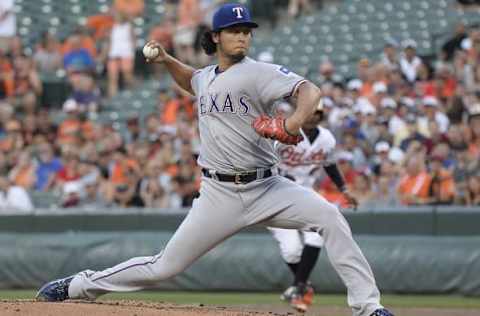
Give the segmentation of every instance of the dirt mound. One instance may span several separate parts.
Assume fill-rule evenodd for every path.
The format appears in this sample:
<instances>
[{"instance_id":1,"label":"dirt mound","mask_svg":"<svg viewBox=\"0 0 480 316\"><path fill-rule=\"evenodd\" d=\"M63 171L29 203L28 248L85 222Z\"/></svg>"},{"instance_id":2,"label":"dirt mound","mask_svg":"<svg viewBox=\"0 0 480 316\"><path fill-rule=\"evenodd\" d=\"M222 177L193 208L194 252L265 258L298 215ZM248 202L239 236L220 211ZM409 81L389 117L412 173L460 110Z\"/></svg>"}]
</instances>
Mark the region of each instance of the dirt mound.
<instances>
[{"instance_id":1,"label":"dirt mound","mask_svg":"<svg viewBox=\"0 0 480 316\"><path fill-rule=\"evenodd\" d=\"M5 316L87 316L93 315L98 316L192 316L196 315L211 316L274 316L301 315L293 312L287 305L280 306L254 305L227 307L217 307L197 305L176 305L162 302L158 303L138 301L69 301L58 303L37 302L33 300L0 300L0 315ZM448 309L426 308L394 308L393 311L398 315L433 316L480 316L479 309ZM351 311L347 308L320 306L315 306L304 315L307 316L351 316Z\"/></svg>"},{"instance_id":2,"label":"dirt mound","mask_svg":"<svg viewBox=\"0 0 480 316\"><path fill-rule=\"evenodd\" d=\"M136 301L98 301L94 302L86 301L70 301L58 303L37 302L33 300L4 300L0 302L0 315L5 316L32 316L36 315L49 316L85 316L89 315L102 316L189 316L197 315L212 316L240 316L287 315L269 312L259 312L223 307L176 305L165 303L155 303Z\"/></svg>"}]
</instances>

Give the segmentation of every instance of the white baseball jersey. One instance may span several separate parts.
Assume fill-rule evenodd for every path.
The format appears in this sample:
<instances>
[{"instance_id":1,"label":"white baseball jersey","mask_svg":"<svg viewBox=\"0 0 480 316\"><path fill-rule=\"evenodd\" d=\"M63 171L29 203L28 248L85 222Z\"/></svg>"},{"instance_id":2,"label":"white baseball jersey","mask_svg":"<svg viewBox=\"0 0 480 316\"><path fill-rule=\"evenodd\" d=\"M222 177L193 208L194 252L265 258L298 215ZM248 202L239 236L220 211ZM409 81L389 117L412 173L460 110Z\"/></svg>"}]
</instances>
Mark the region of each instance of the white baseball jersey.
<instances>
[{"instance_id":1,"label":"white baseball jersey","mask_svg":"<svg viewBox=\"0 0 480 316\"><path fill-rule=\"evenodd\" d=\"M258 62L245 56L242 61L232 66L222 73L216 73L216 66L209 66L195 72L191 82L192 88L197 98L201 147L198 164L202 167L224 173L233 173L237 171L243 171L254 170L258 168L270 168L278 163L278 157L274 147L274 141L260 136L252 127L252 123L255 118L265 113L272 113L274 101L292 96L298 87L305 79L282 66L273 64Z\"/></svg>"},{"instance_id":2,"label":"white baseball jersey","mask_svg":"<svg viewBox=\"0 0 480 316\"><path fill-rule=\"evenodd\" d=\"M336 145L336 141L333 135L328 129L318 126L318 130L319 132L312 144L302 130L301 132L304 138L304 140L295 146L282 144L277 142L280 161L280 165L279 166L283 173L293 176L296 182L302 185L310 187L313 185L314 179L312 176L319 168L334 163L333 153Z\"/></svg>"}]
</instances>

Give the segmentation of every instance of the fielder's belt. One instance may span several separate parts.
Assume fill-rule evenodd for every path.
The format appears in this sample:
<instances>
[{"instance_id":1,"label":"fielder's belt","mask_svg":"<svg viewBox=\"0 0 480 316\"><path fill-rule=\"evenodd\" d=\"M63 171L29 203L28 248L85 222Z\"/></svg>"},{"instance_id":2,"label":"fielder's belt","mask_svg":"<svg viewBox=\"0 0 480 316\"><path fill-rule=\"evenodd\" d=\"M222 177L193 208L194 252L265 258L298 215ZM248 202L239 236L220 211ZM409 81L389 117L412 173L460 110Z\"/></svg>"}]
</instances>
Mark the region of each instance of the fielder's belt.
<instances>
[{"instance_id":1,"label":"fielder's belt","mask_svg":"<svg viewBox=\"0 0 480 316\"><path fill-rule=\"evenodd\" d=\"M209 170L202 167L202 173L205 177L214 179L223 182L233 182L236 184L246 184L253 181L261 179L267 178L273 175L272 169L259 169L256 171L243 172L239 172L232 174L226 174L218 173L213 170Z\"/></svg>"}]
</instances>

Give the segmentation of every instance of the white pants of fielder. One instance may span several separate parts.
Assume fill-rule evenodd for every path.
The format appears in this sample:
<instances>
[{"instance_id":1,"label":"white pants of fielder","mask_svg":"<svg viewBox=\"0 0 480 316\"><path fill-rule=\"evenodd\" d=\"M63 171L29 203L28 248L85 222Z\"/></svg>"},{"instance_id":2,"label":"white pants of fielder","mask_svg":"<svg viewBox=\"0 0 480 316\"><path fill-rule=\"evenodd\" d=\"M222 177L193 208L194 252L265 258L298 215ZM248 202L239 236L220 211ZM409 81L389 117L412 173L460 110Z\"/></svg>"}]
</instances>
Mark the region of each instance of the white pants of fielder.
<instances>
[{"instance_id":1,"label":"white pants of fielder","mask_svg":"<svg viewBox=\"0 0 480 316\"><path fill-rule=\"evenodd\" d=\"M292 264L299 263L301 259L302 253L305 246L306 245L314 247L319 248L323 247L324 243L323 237L319 234L315 232L310 232L298 230L268 227L268 229L272 234L275 239L279 245L281 255L285 262Z\"/></svg>"},{"instance_id":2,"label":"white pants of fielder","mask_svg":"<svg viewBox=\"0 0 480 316\"><path fill-rule=\"evenodd\" d=\"M194 202L192 208L163 251L154 256L134 258L102 271L82 271L75 276L69 286L69 297L73 299L94 299L107 292L123 292L140 290L177 275L188 267L197 259L218 244L247 226L261 223L266 226L318 232L322 234L329 259L346 286L348 291L348 303L352 310L354 316L369 316L376 308L381 308L380 297L371 268L353 238L349 226L338 208L310 189L305 188L281 176L273 176L246 184L237 184L217 181L209 178L203 178L199 197Z\"/></svg>"}]
</instances>

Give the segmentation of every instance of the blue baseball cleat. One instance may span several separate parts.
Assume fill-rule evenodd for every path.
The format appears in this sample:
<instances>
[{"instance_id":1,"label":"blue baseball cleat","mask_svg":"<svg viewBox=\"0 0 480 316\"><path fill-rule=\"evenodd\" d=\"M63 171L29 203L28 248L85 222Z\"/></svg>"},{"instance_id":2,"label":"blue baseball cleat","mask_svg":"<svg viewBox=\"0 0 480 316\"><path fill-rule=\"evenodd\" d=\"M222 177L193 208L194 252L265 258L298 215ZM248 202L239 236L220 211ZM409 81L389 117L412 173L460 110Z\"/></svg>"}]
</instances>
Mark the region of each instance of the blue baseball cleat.
<instances>
[{"instance_id":1,"label":"blue baseball cleat","mask_svg":"<svg viewBox=\"0 0 480 316\"><path fill-rule=\"evenodd\" d=\"M69 298L68 293L68 288L70 283L75 276L70 276L65 278L52 281L42 286L39 290L36 295L36 300L41 301L52 302L63 301Z\"/></svg>"},{"instance_id":2,"label":"blue baseball cleat","mask_svg":"<svg viewBox=\"0 0 480 316\"><path fill-rule=\"evenodd\" d=\"M394 314L387 310L382 308L383 309L378 309L373 312L370 316L394 316Z\"/></svg>"}]
</instances>

